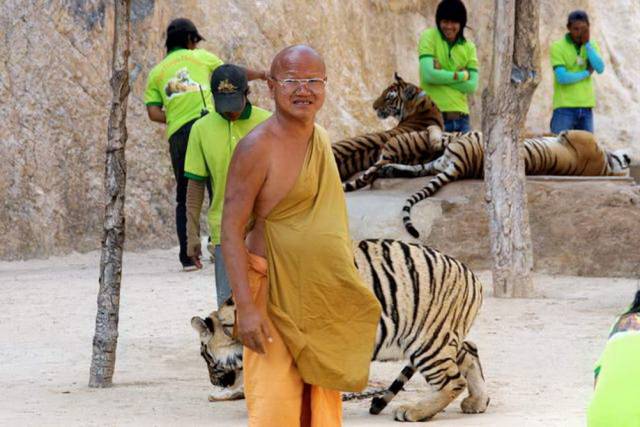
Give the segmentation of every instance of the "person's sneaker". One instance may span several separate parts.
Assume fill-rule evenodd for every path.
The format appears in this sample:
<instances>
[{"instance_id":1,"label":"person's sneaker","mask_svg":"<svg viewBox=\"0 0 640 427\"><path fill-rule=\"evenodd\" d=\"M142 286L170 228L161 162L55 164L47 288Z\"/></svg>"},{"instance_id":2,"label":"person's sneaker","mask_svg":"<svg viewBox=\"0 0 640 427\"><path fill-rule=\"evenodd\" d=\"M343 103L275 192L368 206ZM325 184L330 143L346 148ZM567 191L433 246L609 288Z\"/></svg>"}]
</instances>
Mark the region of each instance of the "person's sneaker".
<instances>
[{"instance_id":1,"label":"person's sneaker","mask_svg":"<svg viewBox=\"0 0 640 427\"><path fill-rule=\"evenodd\" d=\"M188 261L188 262L182 264L183 270L185 272L189 272L198 270L198 267L192 261Z\"/></svg>"}]
</instances>

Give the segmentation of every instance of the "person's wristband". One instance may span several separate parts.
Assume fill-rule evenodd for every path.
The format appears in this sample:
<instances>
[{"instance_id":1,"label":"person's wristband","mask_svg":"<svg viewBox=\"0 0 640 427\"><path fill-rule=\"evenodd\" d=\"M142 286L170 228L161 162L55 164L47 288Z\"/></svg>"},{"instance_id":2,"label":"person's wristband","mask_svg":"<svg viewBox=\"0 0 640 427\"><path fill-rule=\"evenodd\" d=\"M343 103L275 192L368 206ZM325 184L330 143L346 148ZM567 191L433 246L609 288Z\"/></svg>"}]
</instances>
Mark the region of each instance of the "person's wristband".
<instances>
[{"instance_id":1,"label":"person's wristband","mask_svg":"<svg viewBox=\"0 0 640 427\"><path fill-rule=\"evenodd\" d=\"M457 81L458 79L458 72L456 72L458 71L454 72L453 77L453 79Z\"/></svg>"}]
</instances>

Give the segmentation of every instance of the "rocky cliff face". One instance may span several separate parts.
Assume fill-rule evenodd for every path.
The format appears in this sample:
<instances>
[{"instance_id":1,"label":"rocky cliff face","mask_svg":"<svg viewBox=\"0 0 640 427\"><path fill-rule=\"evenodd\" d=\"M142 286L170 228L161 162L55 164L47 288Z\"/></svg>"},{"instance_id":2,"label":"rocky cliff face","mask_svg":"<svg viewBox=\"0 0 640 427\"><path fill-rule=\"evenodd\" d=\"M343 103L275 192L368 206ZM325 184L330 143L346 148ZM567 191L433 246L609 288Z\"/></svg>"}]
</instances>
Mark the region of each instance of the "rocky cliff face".
<instances>
[{"instance_id":1,"label":"rocky cliff face","mask_svg":"<svg viewBox=\"0 0 640 427\"><path fill-rule=\"evenodd\" d=\"M0 214L0 259L18 259L98 248L103 214L102 185L104 153L110 93L109 84L113 19L112 3L105 0L5 0L0 6L0 25L3 42L0 48L0 154L5 164L0 170ZM164 29L171 18L185 16L192 18L207 40L202 45L227 61L265 69L278 49L293 43L309 43L324 54L328 65L329 95L319 120L335 139L385 127L373 114L370 103L389 82L395 70L409 80L417 81L416 43L421 29L433 24L436 0L327 0L316 2L301 0L197 0L175 1L132 0L131 87L128 120L127 244L130 249L175 244L173 219L173 178L162 127L148 121L142 100L146 77L151 67L163 57ZM543 81L534 98L527 124L529 132L547 131L551 110L552 77L547 48L552 39L562 36L567 12L579 6L592 14L593 37L600 43L607 68L604 75L596 77L599 104L596 110L596 132L610 148L629 147L640 158L640 129L633 120L638 114L640 45L628 39L640 15L640 4L636 1L598 2L594 0L542 0L541 43L544 48ZM481 67L486 69L490 64L492 39L492 2L468 0L470 36L478 44ZM270 108L265 85L258 83L252 86L254 103ZM474 122L479 125L480 95L472 100Z\"/></svg>"}]
</instances>

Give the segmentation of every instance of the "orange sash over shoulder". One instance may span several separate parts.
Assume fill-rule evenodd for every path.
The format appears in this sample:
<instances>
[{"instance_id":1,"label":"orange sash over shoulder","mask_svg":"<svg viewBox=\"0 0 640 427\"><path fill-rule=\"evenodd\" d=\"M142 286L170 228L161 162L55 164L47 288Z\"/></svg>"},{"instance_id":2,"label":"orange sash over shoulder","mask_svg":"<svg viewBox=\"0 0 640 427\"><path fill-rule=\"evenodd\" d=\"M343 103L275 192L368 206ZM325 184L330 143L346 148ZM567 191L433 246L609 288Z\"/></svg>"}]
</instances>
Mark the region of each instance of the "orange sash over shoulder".
<instances>
[{"instance_id":1,"label":"orange sash over shoulder","mask_svg":"<svg viewBox=\"0 0 640 427\"><path fill-rule=\"evenodd\" d=\"M306 383L343 391L360 391L367 385L369 369L381 308L375 297L364 285L356 269L348 229L348 218L343 190L326 131L316 125L302 169L293 188L265 219L265 238L267 250L269 291L268 312L294 359L301 376Z\"/></svg>"}]
</instances>

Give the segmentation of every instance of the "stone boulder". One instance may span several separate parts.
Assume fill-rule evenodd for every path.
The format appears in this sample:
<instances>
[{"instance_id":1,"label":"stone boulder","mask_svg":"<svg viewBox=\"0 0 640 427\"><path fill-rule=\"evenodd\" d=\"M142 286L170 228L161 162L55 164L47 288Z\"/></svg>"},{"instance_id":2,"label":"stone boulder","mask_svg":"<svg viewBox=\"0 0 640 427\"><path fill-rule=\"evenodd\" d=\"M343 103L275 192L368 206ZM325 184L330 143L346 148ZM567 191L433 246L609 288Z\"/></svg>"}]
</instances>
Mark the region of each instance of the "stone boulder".
<instances>
[{"instance_id":1,"label":"stone boulder","mask_svg":"<svg viewBox=\"0 0 640 427\"><path fill-rule=\"evenodd\" d=\"M534 267L538 272L589 276L636 277L640 274L640 254L638 238L640 234L640 187L628 178L592 178L532 177L527 180L528 203L534 258ZM459 259L475 269L491 269L488 215L483 181L478 180L464 180L448 184L434 196L413 207L412 219L421 236L419 241ZM388 238L414 240L404 229L401 219L401 209L407 197L424 186L429 178L405 180L377 180L371 188L347 194L351 230L354 239L373 238Z\"/></svg>"}]
</instances>

